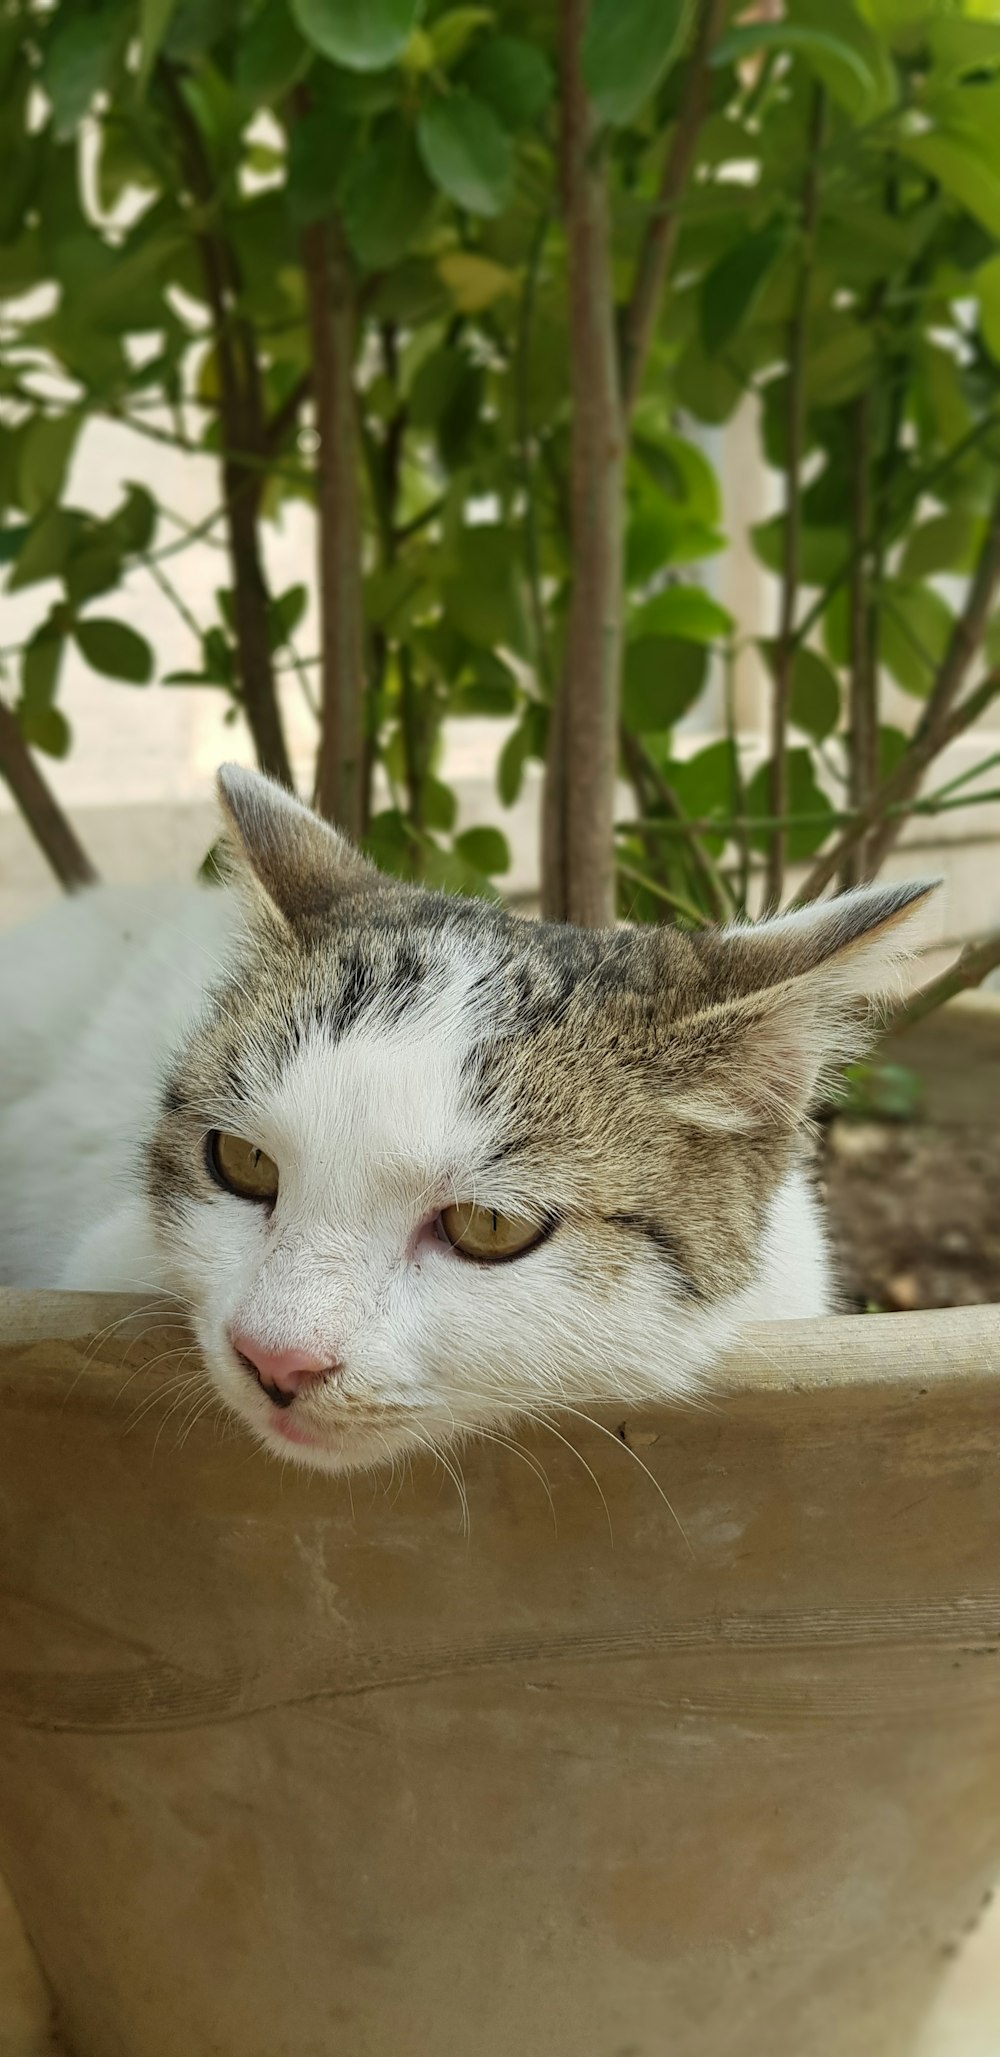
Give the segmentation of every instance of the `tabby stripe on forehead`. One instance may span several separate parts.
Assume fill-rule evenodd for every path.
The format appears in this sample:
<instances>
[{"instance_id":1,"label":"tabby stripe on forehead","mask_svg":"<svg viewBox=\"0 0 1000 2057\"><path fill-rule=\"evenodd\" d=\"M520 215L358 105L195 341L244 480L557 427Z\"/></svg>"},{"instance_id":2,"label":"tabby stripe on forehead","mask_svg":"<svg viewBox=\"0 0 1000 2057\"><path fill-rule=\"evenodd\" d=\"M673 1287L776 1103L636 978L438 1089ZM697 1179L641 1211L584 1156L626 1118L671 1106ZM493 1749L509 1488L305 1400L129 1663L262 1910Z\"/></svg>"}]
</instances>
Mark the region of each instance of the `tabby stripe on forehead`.
<instances>
[{"instance_id":1,"label":"tabby stripe on forehead","mask_svg":"<svg viewBox=\"0 0 1000 2057\"><path fill-rule=\"evenodd\" d=\"M338 1039L347 1033L369 1009L377 1008L381 1016L392 1022L397 1021L416 998L427 976L428 963L411 947L402 945L387 963L370 962L359 947L345 961L341 991L324 1012L324 1027Z\"/></svg>"},{"instance_id":2,"label":"tabby stripe on forehead","mask_svg":"<svg viewBox=\"0 0 1000 2057\"><path fill-rule=\"evenodd\" d=\"M664 1226L652 1218L636 1214L622 1212L604 1216L606 1223L639 1234L651 1242L661 1255L668 1259L675 1274L677 1284L685 1297L699 1300L706 1297L693 1278L676 1240Z\"/></svg>"}]
</instances>

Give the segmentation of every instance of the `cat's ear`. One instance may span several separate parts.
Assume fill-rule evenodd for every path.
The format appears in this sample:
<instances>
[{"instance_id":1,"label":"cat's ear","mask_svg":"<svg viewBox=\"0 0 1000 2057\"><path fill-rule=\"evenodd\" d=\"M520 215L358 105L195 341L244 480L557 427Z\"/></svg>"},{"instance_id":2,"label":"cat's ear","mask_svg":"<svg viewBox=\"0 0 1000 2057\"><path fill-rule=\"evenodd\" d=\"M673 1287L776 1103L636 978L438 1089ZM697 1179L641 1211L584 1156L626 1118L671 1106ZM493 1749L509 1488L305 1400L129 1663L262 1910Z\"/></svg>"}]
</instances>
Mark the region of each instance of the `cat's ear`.
<instances>
[{"instance_id":1,"label":"cat's ear","mask_svg":"<svg viewBox=\"0 0 1000 2057\"><path fill-rule=\"evenodd\" d=\"M381 876L341 834L279 784L257 772L227 763L218 770L218 791L226 821L228 847L238 869L251 874L268 899L292 927L320 919L334 910L338 898L377 885Z\"/></svg>"},{"instance_id":2,"label":"cat's ear","mask_svg":"<svg viewBox=\"0 0 1000 2057\"><path fill-rule=\"evenodd\" d=\"M887 1002L904 987L906 968L925 939L927 902L940 880L866 886L754 925L707 933L701 947L715 997L672 1027L666 1056L672 1110L681 1118L706 1127L737 1130L802 1119L822 1082L833 1079L842 1064L863 1054Z\"/></svg>"}]
</instances>

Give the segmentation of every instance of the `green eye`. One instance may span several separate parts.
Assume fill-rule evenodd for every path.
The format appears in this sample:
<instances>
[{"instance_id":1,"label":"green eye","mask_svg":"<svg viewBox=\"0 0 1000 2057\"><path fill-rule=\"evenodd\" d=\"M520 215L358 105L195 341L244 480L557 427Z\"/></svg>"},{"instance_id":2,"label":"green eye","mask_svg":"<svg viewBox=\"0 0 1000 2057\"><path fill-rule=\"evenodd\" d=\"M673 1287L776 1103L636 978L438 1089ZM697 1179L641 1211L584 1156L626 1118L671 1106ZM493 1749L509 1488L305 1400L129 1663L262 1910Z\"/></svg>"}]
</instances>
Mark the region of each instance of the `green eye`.
<instances>
[{"instance_id":1,"label":"green eye","mask_svg":"<svg viewBox=\"0 0 1000 2057\"><path fill-rule=\"evenodd\" d=\"M486 1262L501 1262L524 1254L545 1238L548 1229L524 1218L507 1216L495 1210L469 1203L447 1206L440 1214L440 1226L447 1241L464 1255Z\"/></svg>"},{"instance_id":2,"label":"green eye","mask_svg":"<svg viewBox=\"0 0 1000 2057\"><path fill-rule=\"evenodd\" d=\"M272 1203L277 1195L279 1183L278 1167L269 1156L249 1141L225 1131L212 1131L208 1138L207 1151L209 1166L218 1183L238 1197L261 1203Z\"/></svg>"}]
</instances>

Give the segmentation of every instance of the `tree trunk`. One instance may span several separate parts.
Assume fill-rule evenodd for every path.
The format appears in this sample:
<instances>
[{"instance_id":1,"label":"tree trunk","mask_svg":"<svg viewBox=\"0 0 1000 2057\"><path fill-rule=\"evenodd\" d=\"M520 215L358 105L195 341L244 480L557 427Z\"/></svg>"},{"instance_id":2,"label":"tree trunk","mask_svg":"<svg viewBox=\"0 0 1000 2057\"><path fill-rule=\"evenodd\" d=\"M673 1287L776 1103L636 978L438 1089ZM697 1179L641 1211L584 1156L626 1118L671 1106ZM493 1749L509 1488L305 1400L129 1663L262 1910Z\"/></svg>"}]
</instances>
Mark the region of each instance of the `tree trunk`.
<instances>
[{"instance_id":1,"label":"tree trunk","mask_svg":"<svg viewBox=\"0 0 1000 2057\"><path fill-rule=\"evenodd\" d=\"M353 279L339 223L316 222L305 232L304 247L313 353L316 423L318 435L319 569L322 663L322 721L316 785L317 808L355 840L363 834L365 813L365 695L361 539L357 428L353 373L356 330Z\"/></svg>"},{"instance_id":2,"label":"tree trunk","mask_svg":"<svg viewBox=\"0 0 1000 2057\"><path fill-rule=\"evenodd\" d=\"M62 886L69 891L98 881L98 874L38 768L24 740L14 713L0 701L0 771L24 820Z\"/></svg>"},{"instance_id":3,"label":"tree trunk","mask_svg":"<svg viewBox=\"0 0 1000 2057\"><path fill-rule=\"evenodd\" d=\"M616 346L606 166L594 145L594 126L582 70L582 45L588 10L587 0L564 0L562 20L564 83L564 189L569 252L571 315L571 388L573 404L571 516L574 578L564 664L552 712L543 821L543 908L546 916L590 926L610 926L615 919L614 800L617 764L622 636L624 429Z\"/></svg>"}]
</instances>

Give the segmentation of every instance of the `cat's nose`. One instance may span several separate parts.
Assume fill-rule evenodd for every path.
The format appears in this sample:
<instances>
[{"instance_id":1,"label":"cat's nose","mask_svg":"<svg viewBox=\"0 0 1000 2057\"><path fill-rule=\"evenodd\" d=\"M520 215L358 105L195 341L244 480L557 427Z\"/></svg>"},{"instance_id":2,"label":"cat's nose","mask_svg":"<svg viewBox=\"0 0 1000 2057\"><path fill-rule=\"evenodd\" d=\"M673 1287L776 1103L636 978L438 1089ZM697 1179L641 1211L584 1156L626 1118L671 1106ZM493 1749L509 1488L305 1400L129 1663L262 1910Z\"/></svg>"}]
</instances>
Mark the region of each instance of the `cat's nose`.
<instances>
[{"instance_id":1,"label":"cat's nose","mask_svg":"<svg viewBox=\"0 0 1000 2057\"><path fill-rule=\"evenodd\" d=\"M233 1329L230 1336L233 1348L275 1405L282 1408L288 1407L298 1394L337 1376L342 1369L340 1363L294 1347L283 1350L272 1350L245 1331Z\"/></svg>"}]
</instances>

